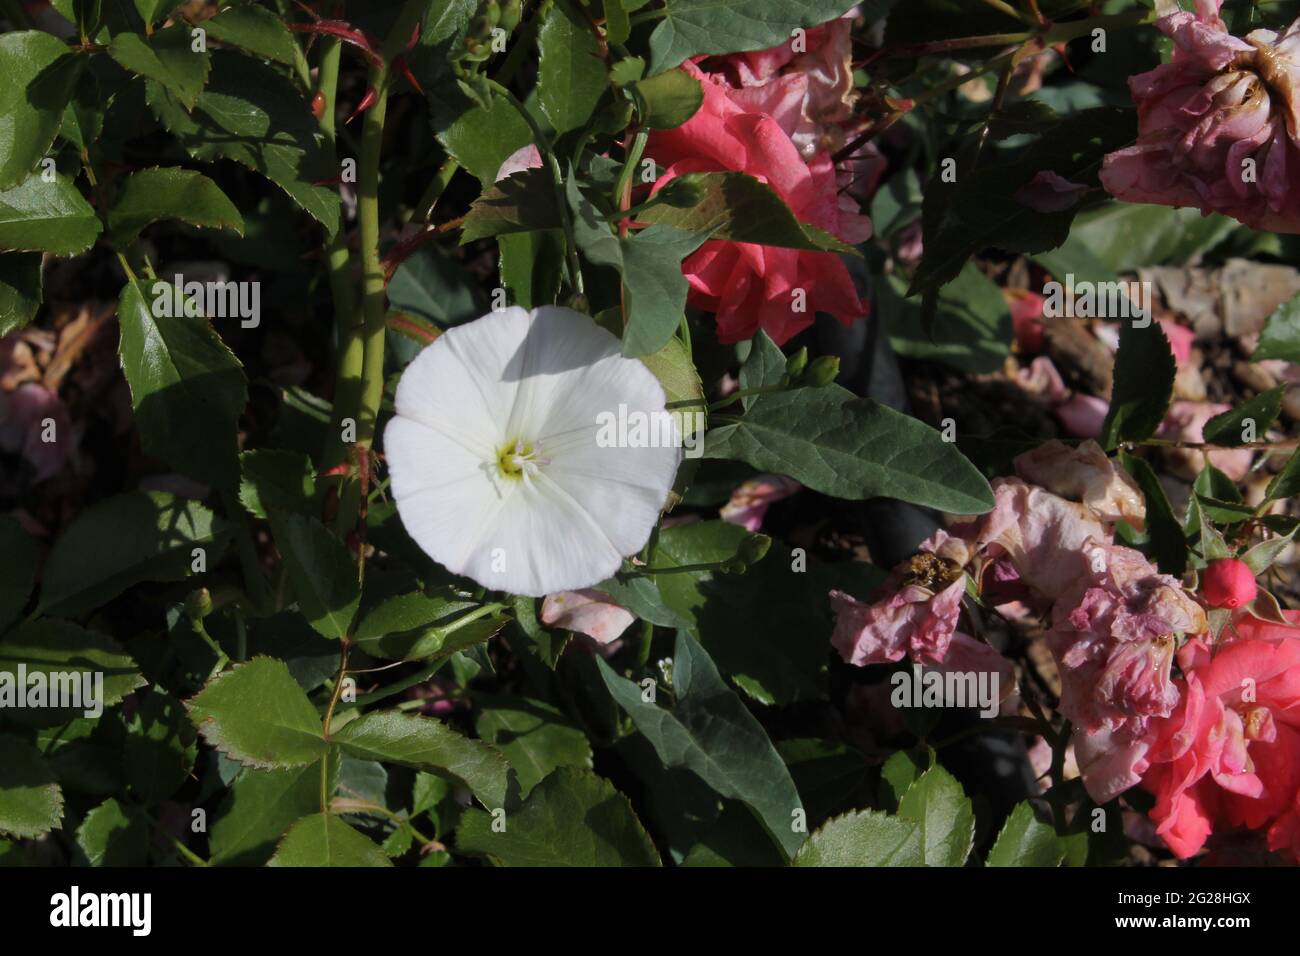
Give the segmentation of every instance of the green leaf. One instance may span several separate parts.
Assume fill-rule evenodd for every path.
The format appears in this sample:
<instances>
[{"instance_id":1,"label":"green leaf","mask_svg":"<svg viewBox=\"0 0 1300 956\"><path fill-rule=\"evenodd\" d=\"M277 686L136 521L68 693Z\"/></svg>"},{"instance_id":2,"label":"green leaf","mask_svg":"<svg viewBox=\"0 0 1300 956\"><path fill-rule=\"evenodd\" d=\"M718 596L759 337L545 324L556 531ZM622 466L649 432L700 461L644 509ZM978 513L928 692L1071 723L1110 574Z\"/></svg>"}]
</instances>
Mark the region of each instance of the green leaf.
<instances>
[{"instance_id":1,"label":"green leaf","mask_svg":"<svg viewBox=\"0 0 1300 956\"><path fill-rule=\"evenodd\" d=\"M79 73L86 59L73 54L62 40L42 31L29 30L0 34L0 76L5 77L0 89L0 115L5 118L4 136L0 138L0 190L8 190L25 180L53 143L61 124L64 110L72 96Z\"/></svg>"},{"instance_id":2,"label":"green leaf","mask_svg":"<svg viewBox=\"0 0 1300 956\"><path fill-rule=\"evenodd\" d=\"M631 88L641 104L641 122L647 127L654 129L672 129L681 126L695 114L703 103L703 91L699 80L682 70L671 70L631 84Z\"/></svg>"},{"instance_id":3,"label":"green leaf","mask_svg":"<svg viewBox=\"0 0 1300 956\"><path fill-rule=\"evenodd\" d=\"M659 866L660 861L654 845L636 817L627 798L604 779L587 770L569 767L555 770L533 789L527 801L517 810L500 818L478 810L466 811L456 834L458 851L487 855L502 866L584 867ZM494 827L494 820L502 820L505 829Z\"/></svg>"},{"instance_id":4,"label":"green leaf","mask_svg":"<svg viewBox=\"0 0 1300 956\"><path fill-rule=\"evenodd\" d=\"M239 493L240 501L250 513L266 520L273 513L312 514L315 474L308 456L299 452L277 449L259 449L243 452L240 456L241 483Z\"/></svg>"},{"instance_id":5,"label":"green leaf","mask_svg":"<svg viewBox=\"0 0 1300 956\"><path fill-rule=\"evenodd\" d=\"M136 492L114 496L85 509L54 544L46 564L38 611L61 616L78 616L111 600L131 586L142 581L178 581L192 574L195 550L205 553L207 562L215 564L225 536L215 531L211 512L197 503L161 493Z\"/></svg>"},{"instance_id":6,"label":"green leaf","mask_svg":"<svg viewBox=\"0 0 1300 956\"><path fill-rule=\"evenodd\" d=\"M315 517L291 513L272 513L271 518L272 532L281 553L301 612L315 630L327 638L344 638L349 634L360 603L360 591L355 564L346 545Z\"/></svg>"},{"instance_id":7,"label":"green leaf","mask_svg":"<svg viewBox=\"0 0 1300 956\"><path fill-rule=\"evenodd\" d=\"M132 174L124 181L108 214L108 229L113 242L123 249L135 241L141 229L159 220L178 219L197 227L228 228L243 236L243 219L233 204L211 179L195 171L172 167L147 169Z\"/></svg>"},{"instance_id":8,"label":"green leaf","mask_svg":"<svg viewBox=\"0 0 1300 956\"><path fill-rule=\"evenodd\" d=\"M1283 303L1270 315L1262 332L1258 346L1251 356L1253 363L1269 359L1279 359L1291 362L1300 362L1300 294Z\"/></svg>"},{"instance_id":9,"label":"green leaf","mask_svg":"<svg viewBox=\"0 0 1300 956\"><path fill-rule=\"evenodd\" d=\"M702 233L690 233L672 226L652 225L621 240L622 260L621 268L626 322L622 340L623 355L631 357L648 356L665 348L680 325L685 311L688 283L682 271L682 260L698 249L708 236Z\"/></svg>"},{"instance_id":10,"label":"green leaf","mask_svg":"<svg viewBox=\"0 0 1300 956\"><path fill-rule=\"evenodd\" d=\"M133 791L145 801L156 803L171 796L187 779L193 767L197 752L194 730L181 703L160 689L154 688L146 697L130 721L124 745L124 761L127 778Z\"/></svg>"},{"instance_id":11,"label":"green leaf","mask_svg":"<svg viewBox=\"0 0 1300 956\"><path fill-rule=\"evenodd\" d=\"M78 152L86 154L90 146L98 140L103 130L104 119L99 82L93 72L83 71L77 80L72 97L64 111L60 125L59 136L73 145Z\"/></svg>"},{"instance_id":12,"label":"green leaf","mask_svg":"<svg viewBox=\"0 0 1300 956\"><path fill-rule=\"evenodd\" d=\"M146 100L157 117L195 159L206 162L229 159L251 168L277 184L301 207L319 221L331 237L339 225L339 196L333 188L316 184L339 176L324 146L322 132L307 103L292 82L275 68L233 52L212 53L212 72L208 83L190 114L159 83L147 83Z\"/></svg>"},{"instance_id":13,"label":"green leaf","mask_svg":"<svg viewBox=\"0 0 1300 956\"><path fill-rule=\"evenodd\" d=\"M513 803L509 764L501 753L483 741L468 739L439 720L393 711L378 711L367 714L344 726L332 739L347 753L365 759L396 763L451 778L466 785L483 804L490 809L504 808Z\"/></svg>"},{"instance_id":14,"label":"green leaf","mask_svg":"<svg viewBox=\"0 0 1300 956\"><path fill-rule=\"evenodd\" d=\"M1012 324L1009 308L1001 291L974 263L967 263L956 278L940 289L931 335L925 332L921 302L905 299L906 282L895 274L878 285L878 306L895 352L910 358L936 360L964 371L983 374L1000 370L1010 352Z\"/></svg>"},{"instance_id":15,"label":"green leaf","mask_svg":"<svg viewBox=\"0 0 1300 956\"><path fill-rule=\"evenodd\" d=\"M292 65L295 61L295 42L291 33L280 18L275 13L261 6L249 4L229 7L202 24L209 37L227 45L235 46L261 57L286 65Z\"/></svg>"},{"instance_id":16,"label":"green leaf","mask_svg":"<svg viewBox=\"0 0 1300 956\"><path fill-rule=\"evenodd\" d=\"M1167 338L1159 324L1150 320L1145 327L1139 327L1131 321L1125 321L1121 327L1109 410L1102 431L1102 443L1108 450L1117 447L1121 442L1140 441L1154 435L1163 420L1171 402L1176 371L1176 362Z\"/></svg>"},{"instance_id":17,"label":"green leaf","mask_svg":"<svg viewBox=\"0 0 1300 956\"><path fill-rule=\"evenodd\" d=\"M746 390L770 386L776 386L785 382L788 365L787 359L781 348L775 344L765 331L760 329L752 339L749 353L739 371L739 389ZM760 396L754 395L741 398L741 407L747 411Z\"/></svg>"},{"instance_id":18,"label":"green leaf","mask_svg":"<svg viewBox=\"0 0 1300 956\"><path fill-rule=\"evenodd\" d=\"M1294 497L1300 494L1300 448L1288 460L1281 471L1273 477L1266 489L1265 499L1270 501Z\"/></svg>"},{"instance_id":19,"label":"green leaf","mask_svg":"<svg viewBox=\"0 0 1300 956\"><path fill-rule=\"evenodd\" d=\"M435 123L438 139L459 164L486 185L493 183L500 166L512 153L532 141L532 134L528 126L508 101L494 96L485 107L466 100L463 109L445 126L440 127Z\"/></svg>"},{"instance_id":20,"label":"green leaf","mask_svg":"<svg viewBox=\"0 0 1300 956\"><path fill-rule=\"evenodd\" d=\"M500 630L504 622L499 614L490 614L462 623L462 619L482 606L477 602L456 597L450 590L435 594L414 593L393 597L369 612L358 627L354 639L357 647L374 656L392 660L438 660L483 642Z\"/></svg>"},{"instance_id":21,"label":"green leaf","mask_svg":"<svg viewBox=\"0 0 1300 956\"><path fill-rule=\"evenodd\" d=\"M434 245L424 245L401 263L394 272L387 289L390 309L445 328L479 317L488 311L488 304L479 287L466 272L459 261Z\"/></svg>"},{"instance_id":22,"label":"green leaf","mask_svg":"<svg viewBox=\"0 0 1300 956\"><path fill-rule=\"evenodd\" d=\"M36 564L37 554L35 542L23 529L15 517L8 514L0 516L0 635L17 618L26 604L36 577Z\"/></svg>"},{"instance_id":23,"label":"green leaf","mask_svg":"<svg viewBox=\"0 0 1300 956\"><path fill-rule=\"evenodd\" d=\"M1286 386L1278 386L1261 393L1232 410L1213 417L1205 425L1203 431L1203 441L1209 444L1225 446L1236 446L1247 442L1243 435L1247 421L1251 431L1255 436L1254 441L1262 440L1264 435L1280 414Z\"/></svg>"},{"instance_id":24,"label":"green leaf","mask_svg":"<svg viewBox=\"0 0 1300 956\"><path fill-rule=\"evenodd\" d=\"M59 256L76 255L90 248L102 229L100 220L70 179L57 173L51 181L46 181L40 172L0 192L0 251L40 251Z\"/></svg>"},{"instance_id":25,"label":"green leaf","mask_svg":"<svg viewBox=\"0 0 1300 956\"><path fill-rule=\"evenodd\" d=\"M0 337L24 328L33 320L43 300L42 283L42 254L37 252L0 253Z\"/></svg>"},{"instance_id":26,"label":"green leaf","mask_svg":"<svg viewBox=\"0 0 1300 956\"><path fill-rule=\"evenodd\" d=\"M665 205L654 206L639 213L638 220L643 223L674 226L688 233L705 235L711 239L744 242L810 251L846 252L857 255L856 249L812 225L800 222L783 200L767 185L742 172L711 172L698 175L697 182L704 195L701 201L692 207L682 208Z\"/></svg>"},{"instance_id":27,"label":"green leaf","mask_svg":"<svg viewBox=\"0 0 1300 956\"><path fill-rule=\"evenodd\" d=\"M0 736L0 833L19 838L35 838L58 826L63 813L63 794L53 774L36 749L25 741L9 736Z\"/></svg>"},{"instance_id":28,"label":"green leaf","mask_svg":"<svg viewBox=\"0 0 1300 956\"><path fill-rule=\"evenodd\" d=\"M220 865L250 866L262 864L273 854L276 842L296 820L320 809L321 766L318 762L288 770L270 771L244 769L234 780L214 815L209 836L210 862Z\"/></svg>"},{"instance_id":29,"label":"green leaf","mask_svg":"<svg viewBox=\"0 0 1300 956\"><path fill-rule=\"evenodd\" d=\"M190 717L209 744L228 756L244 764L266 769L284 769L318 762L325 756L326 745L322 738L320 717L283 662L267 657L256 657L217 676L197 695L188 702Z\"/></svg>"},{"instance_id":30,"label":"green leaf","mask_svg":"<svg viewBox=\"0 0 1300 956\"><path fill-rule=\"evenodd\" d=\"M1113 279L1115 273L1136 271L1140 267L1162 265L1183 266L1221 242L1238 226L1233 220L1217 214L1205 215L1193 208L1179 208L1114 201L1080 214L1074 222L1068 239L1057 251L1065 262L1091 259L1113 274L1102 279ZM1078 273L1076 279L1099 280Z\"/></svg>"},{"instance_id":31,"label":"green leaf","mask_svg":"<svg viewBox=\"0 0 1300 956\"><path fill-rule=\"evenodd\" d=\"M869 399L862 399L834 384L819 388L806 388L760 396L739 422L714 428L707 434L704 457L742 460L760 471L784 474L821 493L852 500L887 496L955 514L980 514L993 508L993 494L986 480L952 443L945 442L935 430L915 419Z\"/></svg>"},{"instance_id":32,"label":"green leaf","mask_svg":"<svg viewBox=\"0 0 1300 956\"><path fill-rule=\"evenodd\" d=\"M793 866L802 867L922 866L921 826L909 820L870 810L860 810L831 819L810 835L793 860Z\"/></svg>"},{"instance_id":33,"label":"green leaf","mask_svg":"<svg viewBox=\"0 0 1300 956\"><path fill-rule=\"evenodd\" d=\"M546 168L530 168L515 173L487 187L471 205L462 225L460 243L465 244L478 239L524 232L531 232L561 227L562 222L556 203L555 192L550 173Z\"/></svg>"},{"instance_id":34,"label":"green leaf","mask_svg":"<svg viewBox=\"0 0 1300 956\"><path fill-rule=\"evenodd\" d=\"M139 811L111 797L89 812L76 832L76 843L91 867L110 867L143 866L147 861L150 833L148 822Z\"/></svg>"},{"instance_id":35,"label":"green leaf","mask_svg":"<svg viewBox=\"0 0 1300 956\"><path fill-rule=\"evenodd\" d=\"M591 26L583 14L573 8L571 0L557 0L543 19L538 36L540 63L538 82L538 103L557 134L584 127L590 119L597 103L608 87L605 64Z\"/></svg>"},{"instance_id":36,"label":"green leaf","mask_svg":"<svg viewBox=\"0 0 1300 956\"><path fill-rule=\"evenodd\" d=\"M128 32L114 34L107 52L117 63L129 71L150 80L157 81L189 110L193 110L208 78L212 66L207 52L193 52L191 32L187 25L177 24L157 32L147 38L139 34Z\"/></svg>"},{"instance_id":37,"label":"green leaf","mask_svg":"<svg viewBox=\"0 0 1300 956\"><path fill-rule=\"evenodd\" d=\"M1162 486L1150 465L1145 460L1126 454L1121 455L1121 463L1134 479L1143 493L1146 505L1146 522L1152 556L1156 558L1160 572L1181 577L1186 567L1188 556L1188 549L1184 530L1174 513Z\"/></svg>"},{"instance_id":38,"label":"green leaf","mask_svg":"<svg viewBox=\"0 0 1300 956\"><path fill-rule=\"evenodd\" d=\"M474 726L479 736L502 752L518 775L521 796L526 798L536 785L558 767L592 768L592 751L585 733L566 718L562 712L545 702L527 698L481 695L475 694L475 701L484 707Z\"/></svg>"},{"instance_id":39,"label":"green leaf","mask_svg":"<svg viewBox=\"0 0 1300 956\"><path fill-rule=\"evenodd\" d=\"M810 28L836 18L845 12L844 0L666 0L663 16L649 38L653 72L657 73L677 66L686 60L701 54L717 54L766 49L791 41L792 31L798 28Z\"/></svg>"},{"instance_id":40,"label":"green leaf","mask_svg":"<svg viewBox=\"0 0 1300 956\"><path fill-rule=\"evenodd\" d=\"M1070 115L1009 158L987 161L975 169L968 153L956 157L951 176L945 177L943 168L937 169L924 191L923 221L925 256L913 275L909 293L935 290L958 276L970 256L988 247L1029 254L1046 252L1065 243L1078 207L1047 213L1039 212L1015 198L1018 191L1045 169L1081 185L1095 185L1102 156L1133 141L1133 111L1105 106Z\"/></svg>"},{"instance_id":41,"label":"green leaf","mask_svg":"<svg viewBox=\"0 0 1300 956\"><path fill-rule=\"evenodd\" d=\"M786 767L763 728L722 679L709 656L690 634L681 630L678 634L672 663L674 705L670 710L644 698L641 686L617 675L601 657L596 659L602 677L611 694L655 748L660 760L668 767L683 766L697 774L720 795L741 801L757 815L770 835L790 856L798 849L803 837L792 828L802 802Z\"/></svg>"},{"instance_id":42,"label":"green leaf","mask_svg":"<svg viewBox=\"0 0 1300 956\"><path fill-rule=\"evenodd\" d=\"M973 809L960 784L945 770L936 764L924 773L900 799L899 817L919 824L923 864L927 866L961 866L969 854L973 843L975 819Z\"/></svg>"},{"instance_id":43,"label":"green leaf","mask_svg":"<svg viewBox=\"0 0 1300 956\"><path fill-rule=\"evenodd\" d=\"M299 820L286 834L268 865L274 867L391 867L392 863L380 847L334 815L318 813Z\"/></svg>"},{"instance_id":44,"label":"green leaf","mask_svg":"<svg viewBox=\"0 0 1300 956\"><path fill-rule=\"evenodd\" d=\"M248 399L243 367L205 317L171 314L176 286L160 280L152 284L153 304L138 279L125 284L118 303L120 334L119 352L131 395L143 448L189 476L220 488L233 488L238 484L237 435L239 418Z\"/></svg>"},{"instance_id":45,"label":"green leaf","mask_svg":"<svg viewBox=\"0 0 1300 956\"><path fill-rule=\"evenodd\" d=\"M1056 867L1064 860L1065 849L1052 827L1038 820L1030 803L1026 801L1017 805L1005 823L987 857L986 865L993 867Z\"/></svg>"},{"instance_id":46,"label":"green leaf","mask_svg":"<svg viewBox=\"0 0 1300 956\"><path fill-rule=\"evenodd\" d=\"M0 673L10 680L0 680L0 701L5 700L4 685L8 684L20 695L28 692L34 674L44 674L46 685L52 694L56 688L73 696L74 707L52 707L52 698L40 710L4 709L10 719L42 726L62 724L88 713L98 717L102 709L118 703L129 693L145 683L134 660L111 638L67 621L43 618L27 622L0 639ZM25 687L18 677L20 668L25 672L29 686Z\"/></svg>"},{"instance_id":47,"label":"green leaf","mask_svg":"<svg viewBox=\"0 0 1300 956\"><path fill-rule=\"evenodd\" d=\"M895 809L903 796L917 779L925 772L926 766L922 765L912 751L896 751L886 760L881 769L881 779L882 799Z\"/></svg>"}]
</instances>

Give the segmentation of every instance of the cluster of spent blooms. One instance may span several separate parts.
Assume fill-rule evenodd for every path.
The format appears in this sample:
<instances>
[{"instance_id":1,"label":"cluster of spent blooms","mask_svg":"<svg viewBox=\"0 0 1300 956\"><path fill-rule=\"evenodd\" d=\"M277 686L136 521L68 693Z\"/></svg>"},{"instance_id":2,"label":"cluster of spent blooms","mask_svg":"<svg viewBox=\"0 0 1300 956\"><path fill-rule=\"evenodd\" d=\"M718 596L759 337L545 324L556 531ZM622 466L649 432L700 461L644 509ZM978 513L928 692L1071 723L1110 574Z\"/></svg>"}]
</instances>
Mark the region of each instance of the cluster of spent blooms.
<instances>
[{"instance_id":1,"label":"cluster of spent blooms","mask_svg":"<svg viewBox=\"0 0 1300 956\"><path fill-rule=\"evenodd\" d=\"M691 173L741 171L763 181L783 199L798 218L852 245L871 236L871 225L847 190L850 182L869 190L884 169L884 159L871 147L837 165L833 154L847 146L861 122L854 112L849 19L840 19L815 27L770 50L699 58L680 67L700 81L704 100L695 115L680 127L651 134L646 154L665 170L654 186L656 192L677 177ZM844 263L835 254L711 240L685 260L684 269L690 285L689 304L716 314L719 340L729 343L750 338L761 328L779 345L811 324L817 311L826 312L848 324L866 315L868 307L859 297Z\"/></svg>"},{"instance_id":2,"label":"cluster of spent blooms","mask_svg":"<svg viewBox=\"0 0 1300 956\"><path fill-rule=\"evenodd\" d=\"M1158 797L1151 815L1169 848L1182 857L1199 850L1216 825L1268 830L1269 847L1300 852L1300 735L1300 628L1259 620L1243 609L1255 599L1256 585L1249 568L1236 558L1212 562L1203 572L1200 599L1138 552L1115 542L1115 525L1122 520L1140 531L1145 523L1144 501L1134 481L1091 440L1075 448L1054 440L1016 459L1016 477L994 481L996 505L989 514L939 533L889 576L878 599L868 605L838 591L830 594L837 621L832 643L846 661L858 666L904 659L953 669L955 650L971 670L989 670L999 659L995 651L960 631L967 591L1008 616L1038 615L1048 623L1047 642L1061 677L1060 713L1071 722L1075 760L1089 795L1100 804L1141 783ZM1205 605L1232 615L1214 643Z\"/></svg>"},{"instance_id":3,"label":"cluster of spent blooms","mask_svg":"<svg viewBox=\"0 0 1300 956\"><path fill-rule=\"evenodd\" d=\"M1197 0L1195 13L1183 11L1169 0L1161 0L1168 9L1155 25L1174 42L1172 60L1150 71L1130 78L1129 85L1139 113L1139 137L1135 144L1106 157L1100 181L1111 194L1125 201L1192 207L1228 215L1252 227L1277 232L1300 233L1300 179L1300 107L1296 99L1300 82L1300 20L1281 33L1261 28L1241 38L1231 35L1219 14L1222 0Z\"/></svg>"}]
</instances>

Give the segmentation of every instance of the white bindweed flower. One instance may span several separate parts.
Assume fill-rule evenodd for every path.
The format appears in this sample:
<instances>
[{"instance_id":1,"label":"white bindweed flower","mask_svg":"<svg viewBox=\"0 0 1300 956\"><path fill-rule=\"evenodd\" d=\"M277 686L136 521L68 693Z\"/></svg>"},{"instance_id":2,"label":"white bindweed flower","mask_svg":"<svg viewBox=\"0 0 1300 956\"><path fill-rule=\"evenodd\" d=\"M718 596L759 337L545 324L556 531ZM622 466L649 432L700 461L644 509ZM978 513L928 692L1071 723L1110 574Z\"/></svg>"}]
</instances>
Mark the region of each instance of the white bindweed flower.
<instances>
[{"instance_id":1,"label":"white bindweed flower","mask_svg":"<svg viewBox=\"0 0 1300 956\"><path fill-rule=\"evenodd\" d=\"M541 307L530 312L513 307L448 330L417 356L402 375L396 393L396 414L384 433L384 450L391 477L391 490L405 528L420 547L438 563L491 589L532 596L587 587L606 579L645 544L671 489L680 458L679 442L615 444L602 439L599 418L624 408L647 418L665 418L664 389L642 362L621 356L619 340L586 315L561 307Z\"/></svg>"}]
</instances>

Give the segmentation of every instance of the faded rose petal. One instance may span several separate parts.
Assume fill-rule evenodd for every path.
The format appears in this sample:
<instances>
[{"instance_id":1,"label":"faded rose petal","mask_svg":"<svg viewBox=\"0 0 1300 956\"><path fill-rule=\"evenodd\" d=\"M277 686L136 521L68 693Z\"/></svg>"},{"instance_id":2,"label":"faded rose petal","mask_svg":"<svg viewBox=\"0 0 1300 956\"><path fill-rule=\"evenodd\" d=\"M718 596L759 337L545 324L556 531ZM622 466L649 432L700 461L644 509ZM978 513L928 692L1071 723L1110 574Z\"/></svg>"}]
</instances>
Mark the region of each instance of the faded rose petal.
<instances>
[{"instance_id":1,"label":"faded rose petal","mask_svg":"<svg viewBox=\"0 0 1300 956\"><path fill-rule=\"evenodd\" d=\"M798 482L782 475L764 474L748 480L738 486L727 503L722 506L720 516L724 521L741 526L752 533L761 529L763 519L769 506L775 502L791 496L801 490L803 486Z\"/></svg>"},{"instance_id":2,"label":"faded rose petal","mask_svg":"<svg viewBox=\"0 0 1300 956\"><path fill-rule=\"evenodd\" d=\"M1113 523L1123 519L1141 531L1145 524L1145 500L1135 481L1107 455L1095 441L1088 440L1075 447L1053 439L1029 452L1017 456L1014 463L1017 475L1067 499L1083 502L1102 521Z\"/></svg>"},{"instance_id":3,"label":"faded rose petal","mask_svg":"<svg viewBox=\"0 0 1300 956\"><path fill-rule=\"evenodd\" d=\"M1099 397L1076 393L1068 399L1055 407L1053 411L1069 435L1073 437L1094 439L1100 436L1104 422L1109 411L1109 403Z\"/></svg>"},{"instance_id":4,"label":"faded rose petal","mask_svg":"<svg viewBox=\"0 0 1300 956\"><path fill-rule=\"evenodd\" d=\"M1018 203L1041 213L1051 213L1058 212L1074 207L1088 191L1088 186L1070 181L1050 170L1041 170L1014 194L1014 198Z\"/></svg>"},{"instance_id":5,"label":"faded rose petal","mask_svg":"<svg viewBox=\"0 0 1300 956\"><path fill-rule=\"evenodd\" d=\"M584 589L576 591L560 592L545 596L539 616L542 622L548 626L572 631L583 634L602 644L608 644L617 639L635 619L634 615L616 603L606 594L594 589Z\"/></svg>"},{"instance_id":6,"label":"faded rose petal","mask_svg":"<svg viewBox=\"0 0 1300 956\"><path fill-rule=\"evenodd\" d=\"M897 661L907 656L920 663L938 663L944 659L957 624L965 581L965 575L959 575L953 582L937 593L919 585L907 585L869 605L837 590L829 592L836 621L831 642L846 662L859 666Z\"/></svg>"}]
</instances>

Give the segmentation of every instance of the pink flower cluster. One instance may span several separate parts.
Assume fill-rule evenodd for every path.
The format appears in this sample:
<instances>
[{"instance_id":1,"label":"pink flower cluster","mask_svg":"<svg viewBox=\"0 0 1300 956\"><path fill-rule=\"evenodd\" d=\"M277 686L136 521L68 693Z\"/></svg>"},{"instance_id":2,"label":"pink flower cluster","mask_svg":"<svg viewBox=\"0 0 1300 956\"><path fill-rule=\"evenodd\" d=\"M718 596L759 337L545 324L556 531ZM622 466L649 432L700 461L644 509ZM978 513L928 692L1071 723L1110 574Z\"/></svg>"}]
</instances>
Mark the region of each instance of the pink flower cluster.
<instances>
[{"instance_id":1,"label":"pink flower cluster","mask_svg":"<svg viewBox=\"0 0 1300 956\"><path fill-rule=\"evenodd\" d=\"M687 173L741 171L765 183L790 206L797 218L854 245L871 236L871 222L860 213L853 197L842 191L856 176L858 185L869 191L883 171L884 160L871 148L837 167L832 157L861 126L854 112L849 19L840 19L821 25L769 50L703 58L680 67L700 81L705 98L698 112L681 127L652 134L646 154L666 169L655 184L656 191L676 177ZM847 324L866 316L868 306L859 298L847 269L836 254L726 241L709 241L684 261L684 271L690 283L690 305L715 313L720 341L728 343L751 338L761 327L779 345L812 323L817 311L828 312Z\"/></svg>"},{"instance_id":2,"label":"pink flower cluster","mask_svg":"<svg viewBox=\"0 0 1300 956\"><path fill-rule=\"evenodd\" d=\"M1151 816L1167 845L1182 858L1198 851L1216 826L1265 830L1269 848L1300 855L1300 627L1266 623L1239 609L1256 593L1253 576L1242 562L1227 558L1205 569L1203 601L1233 615L1212 650L1206 610L1174 577L1160 573L1142 553L1114 542L1114 525L1122 519L1139 530L1145 523L1144 501L1133 480L1089 440L1075 449L1053 440L1015 460L1017 477L995 480L995 508L983 517L936 534L914 558L894 570L872 604L831 592L837 622L832 642L846 662L858 665L902 660L986 670L997 653L958 631L967 586L1009 616L1039 614L1050 624L1046 639L1061 676L1060 713L1070 720L1076 764L1091 798L1102 804L1139 783L1157 797ZM977 664L953 652L979 648ZM1288 614L1300 626L1300 611Z\"/></svg>"},{"instance_id":3,"label":"pink flower cluster","mask_svg":"<svg viewBox=\"0 0 1300 956\"><path fill-rule=\"evenodd\" d=\"M1128 80L1139 115L1139 138L1134 145L1107 156L1099 178L1111 195L1126 201L1189 207L1228 215L1254 228L1277 232L1300 233L1300 62L1300 20L1281 33L1259 28L1241 39L1230 34L1219 14L1222 0L1197 0L1195 14L1174 8L1155 25L1175 43L1171 61Z\"/></svg>"}]
</instances>

